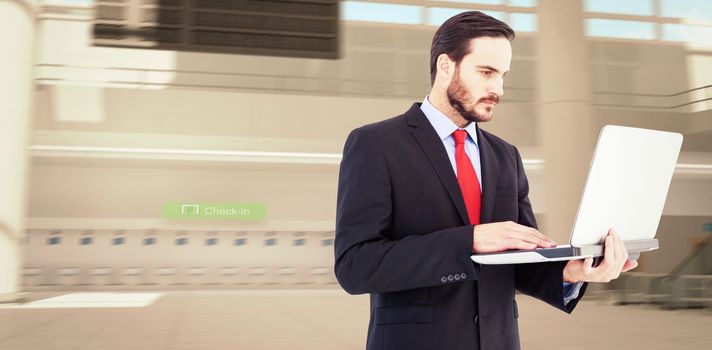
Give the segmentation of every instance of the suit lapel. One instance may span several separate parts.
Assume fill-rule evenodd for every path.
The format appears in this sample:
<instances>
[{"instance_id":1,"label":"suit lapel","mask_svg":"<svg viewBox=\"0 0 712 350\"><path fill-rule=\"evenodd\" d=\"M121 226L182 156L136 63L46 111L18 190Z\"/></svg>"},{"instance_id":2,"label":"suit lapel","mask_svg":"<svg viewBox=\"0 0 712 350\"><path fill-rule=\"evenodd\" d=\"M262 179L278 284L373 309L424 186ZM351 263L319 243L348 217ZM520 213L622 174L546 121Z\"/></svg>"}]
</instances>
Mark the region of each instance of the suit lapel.
<instances>
[{"instance_id":1,"label":"suit lapel","mask_svg":"<svg viewBox=\"0 0 712 350\"><path fill-rule=\"evenodd\" d=\"M419 104L414 104L411 108L405 115L406 120L410 127L410 132L426 155L444 187L447 191L461 218L464 223L469 223L469 219L459 185L446 151L441 140L434 129L420 109Z\"/></svg>"},{"instance_id":2,"label":"suit lapel","mask_svg":"<svg viewBox=\"0 0 712 350\"><path fill-rule=\"evenodd\" d=\"M481 223L490 223L493 218L493 214L498 178L498 162L491 146L478 125L477 128L478 143L480 150L480 155L482 186L482 192Z\"/></svg>"}]
</instances>

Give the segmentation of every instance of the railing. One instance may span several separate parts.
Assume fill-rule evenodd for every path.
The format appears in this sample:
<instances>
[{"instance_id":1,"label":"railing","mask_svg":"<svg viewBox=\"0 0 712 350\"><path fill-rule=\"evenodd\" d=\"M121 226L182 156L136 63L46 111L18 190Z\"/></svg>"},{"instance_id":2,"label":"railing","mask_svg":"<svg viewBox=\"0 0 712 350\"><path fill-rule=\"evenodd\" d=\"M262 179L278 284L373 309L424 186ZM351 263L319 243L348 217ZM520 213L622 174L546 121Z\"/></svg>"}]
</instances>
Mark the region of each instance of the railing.
<instances>
[{"instance_id":1,"label":"railing","mask_svg":"<svg viewBox=\"0 0 712 350\"><path fill-rule=\"evenodd\" d=\"M712 310L712 235L709 235L699 247L684 259L668 274L630 273L625 273L613 285L617 304L654 304L666 309L687 308L707 308Z\"/></svg>"},{"instance_id":2,"label":"railing","mask_svg":"<svg viewBox=\"0 0 712 350\"><path fill-rule=\"evenodd\" d=\"M393 96L422 98L422 92L428 87L418 83L399 81L384 81L299 75L279 75L183 70L119 67L95 67L52 64L37 64L36 82L43 85L60 85L64 84L139 89L154 89L177 88L217 90L267 90L273 92L306 92L330 95L383 96L383 93L372 93L385 84L392 87ZM670 94L655 94L594 91L592 95L592 106L648 109L661 110L672 110L712 101L712 85L707 85ZM531 102L535 100L533 88L507 86L507 102Z\"/></svg>"}]
</instances>

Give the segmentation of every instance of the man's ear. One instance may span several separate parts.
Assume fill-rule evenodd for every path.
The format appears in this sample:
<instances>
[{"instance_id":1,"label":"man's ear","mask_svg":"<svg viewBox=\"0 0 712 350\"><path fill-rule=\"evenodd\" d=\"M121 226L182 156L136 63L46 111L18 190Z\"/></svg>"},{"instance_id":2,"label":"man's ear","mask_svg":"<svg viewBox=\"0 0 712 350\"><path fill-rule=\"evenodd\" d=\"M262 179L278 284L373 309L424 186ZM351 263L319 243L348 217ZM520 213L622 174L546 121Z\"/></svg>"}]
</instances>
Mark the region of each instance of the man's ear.
<instances>
[{"instance_id":1,"label":"man's ear","mask_svg":"<svg viewBox=\"0 0 712 350\"><path fill-rule=\"evenodd\" d=\"M442 77L449 81L454 73L455 67L454 61L452 61L448 55L443 53L438 56L436 64L437 71Z\"/></svg>"}]
</instances>

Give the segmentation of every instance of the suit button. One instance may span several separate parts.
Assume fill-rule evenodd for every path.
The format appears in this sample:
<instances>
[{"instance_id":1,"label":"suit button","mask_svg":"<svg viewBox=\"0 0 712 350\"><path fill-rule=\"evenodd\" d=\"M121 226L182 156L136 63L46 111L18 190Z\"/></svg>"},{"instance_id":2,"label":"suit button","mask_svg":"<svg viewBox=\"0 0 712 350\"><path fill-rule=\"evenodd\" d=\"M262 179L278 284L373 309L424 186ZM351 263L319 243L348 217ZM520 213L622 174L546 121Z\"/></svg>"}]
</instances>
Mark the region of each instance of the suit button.
<instances>
[{"instance_id":1,"label":"suit button","mask_svg":"<svg viewBox=\"0 0 712 350\"><path fill-rule=\"evenodd\" d=\"M479 317L480 316L476 315L474 317L474 323L476 323L477 325L479 318Z\"/></svg>"},{"instance_id":2,"label":"suit button","mask_svg":"<svg viewBox=\"0 0 712 350\"><path fill-rule=\"evenodd\" d=\"M467 276L466 273L461 273L460 276L462 279L466 279Z\"/></svg>"},{"instance_id":3,"label":"suit button","mask_svg":"<svg viewBox=\"0 0 712 350\"><path fill-rule=\"evenodd\" d=\"M453 275L448 275L447 279L449 280L447 281L453 281L454 279Z\"/></svg>"},{"instance_id":4,"label":"suit button","mask_svg":"<svg viewBox=\"0 0 712 350\"><path fill-rule=\"evenodd\" d=\"M457 282L458 279L459 281L461 277L460 274L456 274L455 273L454 278Z\"/></svg>"},{"instance_id":5,"label":"suit button","mask_svg":"<svg viewBox=\"0 0 712 350\"><path fill-rule=\"evenodd\" d=\"M446 283L448 280L449 279L445 276L443 276L442 275L441 280L442 283Z\"/></svg>"}]
</instances>

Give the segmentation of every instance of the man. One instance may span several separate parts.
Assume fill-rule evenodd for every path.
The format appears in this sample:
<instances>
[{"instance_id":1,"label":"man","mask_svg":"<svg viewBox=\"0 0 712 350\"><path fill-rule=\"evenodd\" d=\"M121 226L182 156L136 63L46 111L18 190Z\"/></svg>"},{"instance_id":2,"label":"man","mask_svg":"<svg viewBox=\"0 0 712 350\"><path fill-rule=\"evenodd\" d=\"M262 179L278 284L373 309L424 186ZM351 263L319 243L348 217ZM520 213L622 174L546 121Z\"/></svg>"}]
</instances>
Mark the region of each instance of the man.
<instances>
[{"instance_id":1,"label":"man","mask_svg":"<svg viewBox=\"0 0 712 350\"><path fill-rule=\"evenodd\" d=\"M335 272L341 286L350 294L371 293L367 349L519 349L515 289L528 294L568 313L572 312L586 290L586 282L607 282L638 264L627 260L627 252L618 236L610 232L606 239L605 257L599 267L592 267L592 260L516 265L478 265L470 260L471 253L556 246L554 242L538 231L528 196L528 184L518 150L503 140L481 129L478 123L488 122L503 92L503 80L510 68L513 31L504 23L481 13L472 11L459 14L448 20L437 30L432 43L430 64L432 89L422 104L415 104L403 115L355 129L347 138L340 170L337 205L335 249Z\"/></svg>"}]
</instances>

